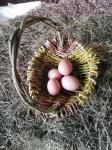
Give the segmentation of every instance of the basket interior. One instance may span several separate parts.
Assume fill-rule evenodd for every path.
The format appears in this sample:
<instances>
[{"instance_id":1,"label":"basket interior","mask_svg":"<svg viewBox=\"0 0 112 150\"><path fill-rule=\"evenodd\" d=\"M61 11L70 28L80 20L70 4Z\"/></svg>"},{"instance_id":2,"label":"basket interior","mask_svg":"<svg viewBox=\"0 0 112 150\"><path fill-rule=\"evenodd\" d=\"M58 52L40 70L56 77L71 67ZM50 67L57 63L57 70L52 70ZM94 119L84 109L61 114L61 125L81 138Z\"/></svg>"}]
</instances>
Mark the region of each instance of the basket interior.
<instances>
[{"instance_id":1,"label":"basket interior","mask_svg":"<svg viewBox=\"0 0 112 150\"><path fill-rule=\"evenodd\" d=\"M38 61L38 63L36 60L35 66L36 64L34 74L36 77L34 81L32 79L32 82L35 82L36 86L36 88L35 90L39 91L38 92L38 98L42 105L42 102L47 107L53 104L54 103L58 102L64 104L62 103L67 103L72 97L74 95L78 95L78 91L72 92L67 91L62 88L60 94L56 96L52 96L48 93L47 88L48 76L48 72L50 69L57 68L58 64L59 63L55 61L50 57L45 55L45 56ZM82 65L81 63L80 65L80 61L73 60L71 61L73 65L73 72L71 74L76 76L79 80L81 84L81 87L83 87L85 82L84 82L86 79L86 75L87 73L83 71L80 70L80 69ZM81 89L82 88L78 89L81 90ZM33 70L33 67L32 68Z\"/></svg>"}]
</instances>

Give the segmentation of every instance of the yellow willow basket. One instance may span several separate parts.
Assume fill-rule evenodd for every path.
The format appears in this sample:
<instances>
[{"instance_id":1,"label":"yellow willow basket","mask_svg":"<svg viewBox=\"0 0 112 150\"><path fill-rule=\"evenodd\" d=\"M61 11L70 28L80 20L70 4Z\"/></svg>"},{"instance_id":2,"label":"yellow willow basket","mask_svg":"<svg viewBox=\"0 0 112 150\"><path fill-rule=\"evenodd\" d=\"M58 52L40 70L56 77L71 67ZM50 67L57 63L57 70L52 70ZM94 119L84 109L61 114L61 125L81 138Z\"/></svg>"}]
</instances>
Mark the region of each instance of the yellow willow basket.
<instances>
[{"instance_id":1,"label":"yellow willow basket","mask_svg":"<svg viewBox=\"0 0 112 150\"><path fill-rule=\"evenodd\" d=\"M70 51L67 50L63 52L58 51L58 49L56 53L56 48L53 47L52 43L51 41L51 46L48 41L36 51L33 55L31 59L28 63L27 78L27 84L28 88L25 87L22 83L22 81L17 69L17 62L18 50L21 37L22 33L23 33L24 29L38 22L42 22L48 25L56 30L60 33L62 34L63 38L65 37L64 33L60 30L56 23L49 19L44 17L29 16L22 21L20 25L11 36L10 38L9 45L10 55L12 66L12 76L15 87L21 99L27 103L29 105L35 109L40 111L41 112L46 113L55 114L60 117L72 115L75 113L78 108L78 106L84 106L85 103L88 99L94 89L96 84L96 80L98 76L98 68L99 60L94 51L90 48L86 48L83 46L81 44L71 37L72 41L72 46L68 48L69 50ZM49 70L52 68L57 68L58 64L62 58L65 58L71 61L73 65L73 74L79 78L81 85L80 89L77 91L71 92L67 92L67 91L63 89L58 96L50 96L47 91L47 83L48 79L47 75Z\"/></svg>"}]
</instances>

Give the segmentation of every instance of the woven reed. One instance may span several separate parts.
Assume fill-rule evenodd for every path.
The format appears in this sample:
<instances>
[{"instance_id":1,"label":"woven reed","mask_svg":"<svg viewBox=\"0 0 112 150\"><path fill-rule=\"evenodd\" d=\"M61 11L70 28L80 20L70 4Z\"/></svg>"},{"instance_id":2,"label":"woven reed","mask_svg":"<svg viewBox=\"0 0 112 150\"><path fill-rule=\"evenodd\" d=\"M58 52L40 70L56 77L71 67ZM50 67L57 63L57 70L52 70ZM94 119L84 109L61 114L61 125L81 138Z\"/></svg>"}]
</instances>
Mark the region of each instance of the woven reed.
<instances>
[{"instance_id":1,"label":"woven reed","mask_svg":"<svg viewBox=\"0 0 112 150\"><path fill-rule=\"evenodd\" d=\"M20 25L11 36L9 42L9 48L12 67L12 78L16 89L21 99L29 105L35 109L45 113L51 113L56 114L60 117L64 116L73 115L77 109L79 105L84 106L85 103L88 99L94 88L96 84L96 80L98 76L98 67L99 61L94 51L90 48L86 48L79 43L75 40L73 39L75 47L75 50L70 53L67 52L62 55L63 54L53 52L52 48L44 46L41 46L41 48L35 52L28 64L27 77L28 90L22 83L22 81L17 69L17 64L18 50L22 34L23 34L25 28L27 28L32 25L38 22L42 22L48 25L58 31L64 37L66 37L62 31L59 28L56 23L49 19L48 18L40 17L29 16L22 21ZM78 77L81 83L81 88L77 91L71 92L67 92L63 90L58 96L54 97L49 95L46 89L47 80L47 73L49 69L53 67L57 67L57 66L59 62L64 56L65 54L65 57L71 61L74 67L73 73Z\"/></svg>"}]
</instances>

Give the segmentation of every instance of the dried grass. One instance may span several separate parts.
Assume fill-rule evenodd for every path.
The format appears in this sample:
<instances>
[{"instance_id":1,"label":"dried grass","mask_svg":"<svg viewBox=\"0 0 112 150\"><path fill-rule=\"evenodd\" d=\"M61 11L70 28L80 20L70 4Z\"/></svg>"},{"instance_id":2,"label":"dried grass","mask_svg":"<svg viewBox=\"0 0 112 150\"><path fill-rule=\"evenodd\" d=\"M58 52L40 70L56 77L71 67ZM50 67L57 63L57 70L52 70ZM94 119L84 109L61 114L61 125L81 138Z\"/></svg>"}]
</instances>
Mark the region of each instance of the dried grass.
<instances>
[{"instance_id":1,"label":"dried grass","mask_svg":"<svg viewBox=\"0 0 112 150\"><path fill-rule=\"evenodd\" d=\"M20 18L11 21L5 25L0 25L0 93L0 149L7 150L75 150L112 150L112 134L111 130L112 126L112 61L112 18L110 12L112 10L111 5L111 1L86 1L88 0L78 1L71 0L65 2L65 4L61 1L56 5L54 4L45 6L43 3L43 7L30 13L33 14L38 15L38 14L46 16L60 23L60 26L64 25L63 26L70 31L76 36L78 40L85 45L94 47L96 51L99 55L101 59L100 70L95 90L92 95L90 99L87 103L83 109L78 110L75 116L58 121L54 118L50 118L46 117L38 112L33 111L25 104L21 101L16 92L11 78L11 73L10 68L11 68L8 51L8 40L10 35L14 30L16 25ZM53 35L55 33L47 27L45 29L43 24L38 24L33 26L26 30L22 38L20 49L20 57L24 64L19 61L21 73L24 73L24 71L27 67L27 62L30 58L33 51L37 49L45 40L49 35Z\"/></svg>"}]
</instances>

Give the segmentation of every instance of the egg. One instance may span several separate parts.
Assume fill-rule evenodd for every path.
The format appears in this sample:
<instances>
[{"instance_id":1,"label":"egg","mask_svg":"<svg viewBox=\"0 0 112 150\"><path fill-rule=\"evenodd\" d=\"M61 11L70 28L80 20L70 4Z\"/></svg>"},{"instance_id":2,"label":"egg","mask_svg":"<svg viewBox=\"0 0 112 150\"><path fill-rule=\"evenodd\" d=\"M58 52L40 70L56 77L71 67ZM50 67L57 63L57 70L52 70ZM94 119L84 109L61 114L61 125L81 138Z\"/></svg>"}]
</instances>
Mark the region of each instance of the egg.
<instances>
[{"instance_id":1,"label":"egg","mask_svg":"<svg viewBox=\"0 0 112 150\"><path fill-rule=\"evenodd\" d=\"M59 73L63 75L69 75L72 71L73 67L71 62L69 60L65 59L61 60L61 61L58 66Z\"/></svg>"},{"instance_id":2,"label":"egg","mask_svg":"<svg viewBox=\"0 0 112 150\"><path fill-rule=\"evenodd\" d=\"M59 80L59 78L60 80L62 76L59 72L58 69L51 69L48 73L48 77L49 79L53 79L54 78Z\"/></svg>"},{"instance_id":3,"label":"egg","mask_svg":"<svg viewBox=\"0 0 112 150\"><path fill-rule=\"evenodd\" d=\"M80 83L78 79L75 77L71 75L66 75L68 76L64 76L61 80L62 87L66 90L71 91L75 91L80 87Z\"/></svg>"},{"instance_id":4,"label":"egg","mask_svg":"<svg viewBox=\"0 0 112 150\"><path fill-rule=\"evenodd\" d=\"M56 79L50 79L47 84L47 89L50 95L54 96L58 94L59 94L60 90L60 85L58 80Z\"/></svg>"}]
</instances>

